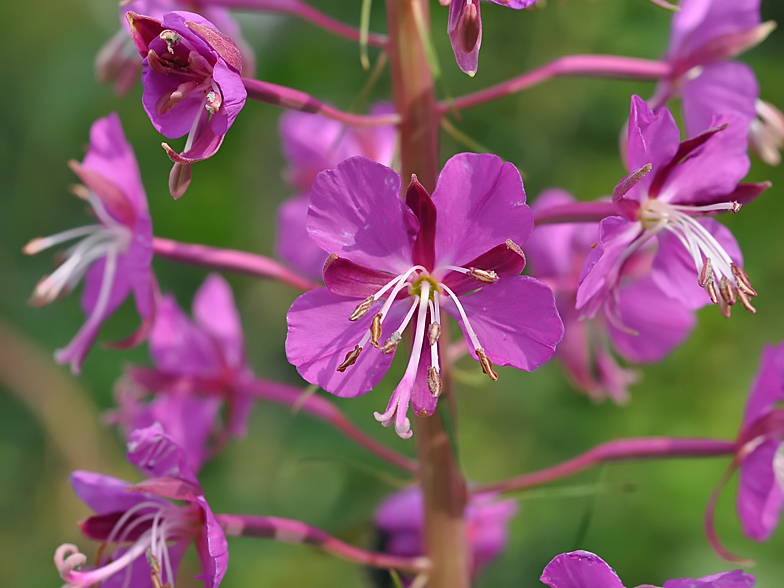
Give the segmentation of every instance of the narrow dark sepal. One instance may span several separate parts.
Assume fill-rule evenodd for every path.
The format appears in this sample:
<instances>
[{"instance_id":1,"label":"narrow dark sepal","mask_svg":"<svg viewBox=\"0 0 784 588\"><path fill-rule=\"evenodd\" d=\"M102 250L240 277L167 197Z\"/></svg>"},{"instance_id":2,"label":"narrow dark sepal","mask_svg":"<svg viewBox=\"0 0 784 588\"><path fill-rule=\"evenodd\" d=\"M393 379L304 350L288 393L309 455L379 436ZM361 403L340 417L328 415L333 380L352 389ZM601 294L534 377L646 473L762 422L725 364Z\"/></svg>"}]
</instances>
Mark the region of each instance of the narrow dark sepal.
<instances>
[{"instance_id":1,"label":"narrow dark sepal","mask_svg":"<svg viewBox=\"0 0 784 588\"><path fill-rule=\"evenodd\" d=\"M370 297L394 277L379 271L366 268L333 254L327 260L324 265L323 274L324 283L329 290L338 295L360 298Z\"/></svg>"},{"instance_id":2,"label":"narrow dark sepal","mask_svg":"<svg viewBox=\"0 0 784 588\"><path fill-rule=\"evenodd\" d=\"M509 239L506 244L501 244L487 251L465 265L465 267L474 267L488 271L494 271L499 277L519 275L525 267L526 261L523 251ZM473 291L482 286L483 284L471 276L456 272L451 272L445 276L443 282L457 294Z\"/></svg>"},{"instance_id":3,"label":"narrow dark sepal","mask_svg":"<svg viewBox=\"0 0 784 588\"><path fill-rule=\"evenodd\" d=\"M81 530L84 536L92 540L103 541L107 540L118 522L127 513L124 511L118 511L106 514L91 516L78 523ZM131 517L125 522L124 527L130 531L125 536L127 541L132 542L137 540L146 531L150 528L151 522L144 524L133 524L141 515L136 515Z\"/></svg>"},{"instance_id":4,"label":"narrow dark sepal","mask_svg":"<svg viewBox=\"0 0 784 588\"><path fill-rule=\"evenodd\" d=\"M772 182L766 181L767 182L755 183L740 183L734 191L722 199L722 201L737 202L744 205L750 202L772 186Z\"/></svg>"},{"instance_id":5,"label":"narrow dark sepal","mask_svg":"<svg viewBox=\"0 0 784 588\"><path fill-rule=\"evenodd\" d=\"M126 13L126 19L129 21L131 37L135 47L140 54L142 58L147 57L150 43L159 36L164 29L160 21L156 19L130 11Z\"/></svg>"},{"instance_id":6,"label":"narrow dark sepal","mask_svg":"<svg viewBox=\"0 0 784 588\"><path fill-rule=\"evenodd\" d=\"M437 211L429 193L418 181L416 175L412 175L411 182L406 191L405 202L414 213L420 222L420 228L413 249L412 257L415 264L421 265L430 271L434 269L435 255L435 235Z\"/></svg>"}]
</instances>

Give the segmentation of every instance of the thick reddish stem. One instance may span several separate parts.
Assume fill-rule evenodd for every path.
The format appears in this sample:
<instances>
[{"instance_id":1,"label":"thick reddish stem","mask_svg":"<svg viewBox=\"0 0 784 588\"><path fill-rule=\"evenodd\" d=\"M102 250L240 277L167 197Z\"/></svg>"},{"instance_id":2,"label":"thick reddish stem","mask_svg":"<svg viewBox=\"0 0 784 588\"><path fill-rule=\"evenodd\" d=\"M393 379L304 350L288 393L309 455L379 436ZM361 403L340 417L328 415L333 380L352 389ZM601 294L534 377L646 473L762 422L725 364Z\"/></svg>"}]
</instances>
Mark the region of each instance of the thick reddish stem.
<instances>
[{"instance_id":1,"label":"thick reddish stem","mask_svg":"<svg viewBox=\"0 0 784 588\"><path fill-rule=\"evenodd\" d=\"M416 473L418 469L417 462L399 453L380 443L359 429L333 404L323 397L316 395L306 396L304 392L297 388L280 383L255 379L236 384L238 389L255 397L299 408L303 412L310 414L332 425L346 436L380 457L411 473Z\"/></svg>"},{"instance_id":2,"label":"thick reddish stem","mask_svg":"<svg viewBox=\"0 0 784 588\"><path fill-rule=\"evenodd\" d=\"M439 110L444 113L450 110L461 110L482 104L526 89L554 77L565 76L586 76L656 80L666 77L671 74L671 66L665 62L606 55L573 55L559 58L537 69L492 87L439 104Z\"/></svg>"},{"instance_id":3,"label":"thick reddish stem","mask_svg":"<svg viewBox=\"0 0 784 588\"><path fill-rule=\"evenodd\" d=\"M413 558L400 557L381 553L369 552L345 543L327 534L323 531L299 521L275 517L267 517L224 514L217 514L216 518L226 534L232 536L264 538L283 542L305 544L317 547L333 555L361 565L398 570L413 573L427 572L429 565L428 559L423 557Z\"/></svg>"},{"instance_id":4,"label":"thick reddish stem","mask_svg":"<svg viewBox=\"0 0 784 588\"><path fill-rule=\"evenodd\" d=\"M227 249L216 248L204 245L184 243L158 237L153 237L153 247L155 255L182 263L197 265L214 269L238 272L255 276L275 279L300 290L306 291L314 289L320 286L295 273L279 262L263 256L246 252Z\"/></svg>"},{"instance_id":5,"label":"thick reddish stem","mask_svg":"<svg viewBox=\"0 0 784 588\"><path fill-rule=\"evenodd\" d=\"M363 127L394 125L400 123L400 118L397 114L369 115L359 115L342 111L322 102L303 92L275 84L249 78L242 78L249 98L260 102L288 109L321 115L352 126Z\"/></svg>"},{"instance_id":6,"label":"thick reddish stem","mask_svg":"<svg viewBox=\"0 0 784 588\"><path fill-rule=\"evenodd\" d=\"M472 493L493 492L505 492L525 489L550 483L578 473L598 464L614 461L648 458L691 458L733 455L737 446L734 442L714 439L686 439L662 437L648 437L616 440L599 445L585 453L560 464L541 470L499 482L479 486L472 489Z\"/></svg>"}]
</instances>

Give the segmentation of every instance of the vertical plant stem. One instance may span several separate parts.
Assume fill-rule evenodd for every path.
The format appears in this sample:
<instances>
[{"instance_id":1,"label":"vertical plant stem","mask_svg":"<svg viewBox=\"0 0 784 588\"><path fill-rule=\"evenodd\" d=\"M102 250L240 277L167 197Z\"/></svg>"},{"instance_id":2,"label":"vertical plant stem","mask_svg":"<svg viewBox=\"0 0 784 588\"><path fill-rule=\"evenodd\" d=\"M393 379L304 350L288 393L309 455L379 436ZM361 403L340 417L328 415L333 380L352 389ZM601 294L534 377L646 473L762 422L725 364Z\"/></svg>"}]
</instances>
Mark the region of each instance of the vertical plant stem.
<instances>
[{"instance_id":1,"label":"vertical plant stem","mask_svg":"<svg viewBox=\"0 0 784 588\"><path fill-rule=\"evenodd\" d=\"M435 415L415 418L415 433L425 508L425 550L431 561L428 588L469 588L470 582L464 514L467 493L465 481L457 463L444 422L455 422L448 403L451 399L449 374L445 372L443 397ZM429 26L429 0L387 0L390 59L395 107L401 118L400 128L401 172L404 188L413 173L431 194L435 187L439 168L439 115L434 90L434 82L416 20ZM441 410L449 413L448 418L442 418Z\"/></svg>"}]
</instances>

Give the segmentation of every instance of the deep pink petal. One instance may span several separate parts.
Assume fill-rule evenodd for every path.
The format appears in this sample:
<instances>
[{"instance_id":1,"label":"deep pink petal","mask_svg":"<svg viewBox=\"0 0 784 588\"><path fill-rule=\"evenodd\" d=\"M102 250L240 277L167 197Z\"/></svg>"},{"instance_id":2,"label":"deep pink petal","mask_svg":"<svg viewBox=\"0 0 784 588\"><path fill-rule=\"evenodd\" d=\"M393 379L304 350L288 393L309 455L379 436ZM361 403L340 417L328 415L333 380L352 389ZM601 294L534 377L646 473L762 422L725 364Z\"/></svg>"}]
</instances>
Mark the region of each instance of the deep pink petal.
<instances>
[{"instance_id":1,"label":"deep pink petal","mask_svg":"<svg viewBox=\"0 0 784 588\"><path fill-rule=\"evenodd\" d=\"M489 359L496 365L509 365L528 371L535 369L551 358L557 344L563 336L563 325L557 312L553 293L547 286L535 279L527 276L507 277L494 284L486 286L474 294L459 297L469 321ZM472 356L476 358L463 321L450 297L442 297L442 306L460 325Z\"/></svg>"},{"instance_id":2,"label":"deep pink petal","mask_svg":"<svg viewBox=\"0 0 784 588\"><path fill-rule=\"evenodd\" d=\"M144 92L142 98L142 104L155 129L168 138L173 139L187 135L192 127L195 119L202 114L204 97L200 92L194 92L167 112L163 114L159 114L156 108L158 102L164 94L169 94L181 84L190 81L191 78L181 74L174 73L164 76L155 73L149 66L145 66L142 75L142 82L144 86Z\"/></svg>"},{"instance_id":3,"label":"deep pink petal","mask_svg":"<svg viewBox=\"0 0 784 588\"><path fill-rule=\"evenodd\" d=\"M196 293L193 302L193 315L197 325L218 343L224 360L228 367L238 372L245 367L245 359L244 340L241 321L230 285L218 274L210 274Z\"/></svg>"},{"instance_id":4,"label":"deep pink petal","mask_svg":"<svg viewBox=\"0 0 784 588\"><path fill-rule=\"evenodd\" d=\"M697 579L679 579L669 580L664 583L663 588L752 588L755 584L755 576L746 573L742 570L735 570Z\"/></svg>"},{"instance_id":5,"label":"deep pink petal","mask_svg":"<svg viewBox=\"0 0 784 588\"><path fill-rule=\"evenodd\" d=\"M213 127L214 132L219 135L225 134L231 126L244 105L247 98L247 91L242 81L241 75L228 66L224 61L218 59L213 69L213 78L220 88L222 96L222 104ZM219 116L224 112L226 116Z\"/></svg>"},{"instance_id":6,"label":"deep pink petal","mask_svg":"<svg viewBox=\"0 0 784 588\"><path fill-rule=\"evenodd\" d=\"M178 479L192 485L198 489L199 485L192 465L189 460L186 452L172 438L167 435L160 424L156 423L148 428L134 430L129 436L127 458L129 462L136 466L148 476L158 478L169 477Z\"/></svg>"},{"instance_id":7,"label":"deep pink petal","mask_svg":"<svg viewBox=\"0 0 784 588\"><path fill-rule=\"evenodd\" d=\"M697 323L694 313L686 308L678 301L662 292L649 276L621 289L619 306L623 325L637 334L618 330L608 321L608 329L614 346L625 359L635 363L653 363L661 360L677 346L683 343Z\"/></svg>"},{"instance_id":8,"label":"deep pink petal","mask_svg":"<svg viewBox=\"0 0 784 588\"><path fill-rule=\"evenodd\" d=\"M196 541L196 550L201 566L201 573L196 577L204 580L205 588L216 588L220 583L227 570L229 556L228 545L224 532L204 497L200 495L195 502L201 508L204 514L204 521L200 535Z\"/></svg>"},{"instance_id":9,"label":"deep pink petal","mask_svg":"<svg viewBox=\"0 0 784 588\"><path fill-rule=\"evenodd\" d=\"M277 219L277 230L275 250L279 257L304 274L310 277L321 277L323 265L329 255L315 243L307 233L306 226L310 198L309 193L293 197L283 202L278 210Z\"/></svg>"},{"instance_id":10,"label":"deep pink petal","mask_svg":"<svg viewBox=\"0 0 784 588\"><path fill-rule=\"evenodd\" d=\"M124 512L143 502L151 500L166 504L166 502L154 496L138 493L128 492L127 488L133 485L129 482L105 475L81 470L77 470L72 473L69 479L75 493L83 503L89 507L92 511L99 515L107 514L115 512Z\"/></svg>"},{"instance_id":11,"label":"deep pink petal","mask_svg":"<svg viewBox=\"0 0 784 588\"><path fill-rule=\"evenodd\" d=\"M739 488L737 496L737 510L745 534L756 541L766 541L778 526L784 501L784 491L775 475L773 465L775 455L782 442L778 439L768 439L742 460L740 470Z\"/></svg>"},{"instance_id":12,"label":"deep pink petal","mask_svg":"<svg viewBox=\"0 0 784 588\"><path fill-rule=\"evenodd\" d=\"M380 303L357 321L352 322L348 319L362 299L339 296L324 288L302 294L295 302L287 314L288 332L286 343L286 353L289 360L305 380L341 397L355 397L364 394L380 382L392 362L393 354L382 354L368 343L360 354L357 362L341 373L336 369L360 341L369 328L373 315L381 309ZM409 303L396 302L383 324L381 342L385 341L399 325Z\"/></svg>"},{"instance_id":13,"label":"deep pink petal","mask_svg":"<svg viewBox=\"0 0 784 588\"><path fill-rule=\"evenodd\" d=\"M206 125L197 129L196 138L191 147L179 154L166 143L162 144L170 159L177 164L188 166L196 162L210 158L218 151L225 137L224 133L217 133L213 127L218 126L224 126L227 117L222 111L210 117ZM183 179L176 183L185 185L183 190L171 190L176 200L183 195L190 182L190 168L186 168ZM170 178L170 184L174 183Z\"/></svg>"},{"instance_id":14,"label":"deep pink petal","mask_svg":"<svg viewBox=\"0 0 784 588\"><path fill-rule=\"evenodd\" d=\"M676 123L669 110L662 108L658 113L654 114L649 105L636 94L632 99L628 132L627 155L627 164L630 171L639 170L648 164L652 164L652 170L627 194L627 198L642 201L642 196L663 166L671 160L677 151L680 141L680 132Z\"/></svg>"},{"instance_id":15,"label":"deep pink petal","mask_svg":"<svg viewBox=\"0 0 784 588\"><path fill-rule=\"evenodd\" d=\"M419 226L417 219L400 197L400 178L393 170L364 157L353 157L337 165L336 169L319 173L313 184L307 226L308 232L320 247L329 253L334 253L359 265L396 274L402 273L411 267L412 249Z\"/></svg>"},{"instance_id":16,"label":"deep pink petal","mask_svg":"<svg viewBox=\"0 0 784 588\"><path fill-rule=\"evenodd\" d=\"M540 578L543 583L553 588L624 588L622 583L616 572L598 556L586 551L576 551L556 556L545 568Z\"/></svg>"},{"instance_id":17,"label":"deep pink petal","mask_svg":"<svg viewBox=\"0 0 784 588\"><path fill-rule=\"evenodd\" d=\"M754 381L751 386L749 396L744 410L743 425L744 430L767 413L774 409L775 404L784 400L784 343L777 346L767 345L763 350L757 372Z\"/></svg>"},{"instance_id":18,"label":"deep pink petal","mask_svg":"<svg viewBox=\"0 0 784 588\"><path fill-rule=\"evenodd\" d=\"M534 4L539 0L490 0L490 1L503 6L514 9L521 9L528 8Z\"/></svg>"},{"instance_id":19,"label":"deep pink petal","mask_svg":"<svg viewBox=\"0 0 784 588\"><path fill-rule=\"evenodd\" d=\"M436 266L447 265L461 266L509 239L523 247L533 227L533 218L530 210L525 203L526 198L521 177L515 165L501 161L497 156L486 154L461 153L449 159L442 170L432 197L438 211L435 248Z\"/></svg>"},{"instance_id":20,"label":"deep pink petal","mask_svg":"<svg viewBox=\"0 0 784 588\"><path fill-rule=\"evenodd\" d=\"M482 39L482 32L480 8L482 3L477 0L452 0L449 8L448 33L457 64L462 71L471 76L476 74L478 67L478 56Z\"/></svg>"}]
</instances>

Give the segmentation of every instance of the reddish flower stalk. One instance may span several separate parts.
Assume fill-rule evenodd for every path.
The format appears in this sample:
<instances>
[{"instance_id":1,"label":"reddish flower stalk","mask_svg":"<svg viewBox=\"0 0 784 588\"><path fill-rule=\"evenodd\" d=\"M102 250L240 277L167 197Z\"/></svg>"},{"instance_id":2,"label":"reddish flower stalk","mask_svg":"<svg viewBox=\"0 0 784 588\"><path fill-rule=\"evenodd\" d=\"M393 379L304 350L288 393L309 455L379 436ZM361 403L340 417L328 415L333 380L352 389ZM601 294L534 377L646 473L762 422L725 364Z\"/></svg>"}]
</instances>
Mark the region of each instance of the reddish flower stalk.
<instances>
[{"instance_id":1,"label":"reddish flower stalk","mask_svg":"<svg viewBox=\"0 0 784 588\"><path fill-rule=\"evenodd\" d=\"M249 274L258 277L272 278L303 291L311 290L320 287L275 260L256 254L228 249L216 248L204 245L185 243L158 237L153 237L153 247L155 255L182 263L192 264L219 270L225 270Z\"/></svg>"},{"instance_id":2,"label":"reddish flower stalk","mask_svg":"<svg viewBox=\"0 0 784 588\"><path fill-rule=\"evenodd\" d=\"M235 536L264 538L283 542L306 544L317 547L333 555L361 565L391 569L414 573L423 573L429 571L430 563L426 557L408 558L366 551L348 544L328 535L324 531L295 520L281 518L224 514L215 516L227 536Z\"/></svg>"},{"instance_id":3,"label":"reddish flower stalk","mask_svg":"<svg viewBox=\"0 0 784 588\"><path fill-rule=\"evenodd\" d=\"M318 114L352 126L365 127L395 125L400 122L400 116L394 113L375 115L361 115L349 113L330 106L303 92L268 82L243 77L243 82L249 98L264 103L292 110Z\"/></svg>"},{"instance_id":4,"label":"reddish flower stalk","mask_svg":"<svg viewBox=\"0 0 784 588\"><path fill-rule=\"evenodd\" d=\"M352 27L335 20L302 1L298 0L210 0L209 5L214 6L222 6L228 8L267 11L295 15L326 30L353 41L360 41L360 31ZM385 47L387 43L387 38L384 34L368 33L368 45L380 47Z\"/></svg>"},{"instance_id":5,"label":"reddish flower stalk","mask_svg":"<svg viewBox=\"0 0 784 588\"><path fill-rule=\"evenodd\" d=\"M332 425L346 436L365 448L369 451L411 473L416 473L418 469L417 462L380 443L356 427L348 417L333 404L325 398L316 395L304 396L300 389L284 384L257 379L242 382L237 385L242 392L259 398L295 407Z\"/></svg>"},{"instance_id":6,"label":"reddish flower stalk","mask_svg":"<svg viewBox=\"0 0 784 588\"><path fill-rule=\"evenodd\" d=\"M543 66L494 86L455 99L450 102L439 102L439 110L443 113L453 110L460 110L476 106L529 88L554 77L569 76L588 76L656 80L669 76L671 68L669 64L659 61L604 55L572 55L559 58Z\"/></svg>"},{"instance_id":7,"label":"reddish flower stalk","mask_svg":"<svg viewBox=\"0 0 784 588\"><path fill-rule=\"evenodd\" d=\"M713 439L652 437L638 438L613 440L599 445L576 457L554 466L506 480L472 488L472 494L487 492L506 492L525 489L550 483L578 473L601 463L616 461L647 458L690 458L732 455L736 450L735 442Z\"/></svg>"},{"instance_id":8,"label":"reddish flower stalk","mask_svg":"<svg viewBox=\"0 0 784 588\"><path fill-rule=\"evenodd\" d=\"M619 211L615 204L611 202L574 202L550 207L542 210L534 211L534 225L570 223L592 223L599 222L609 216L619 215Z\"/></svg>"}]
</instances>

